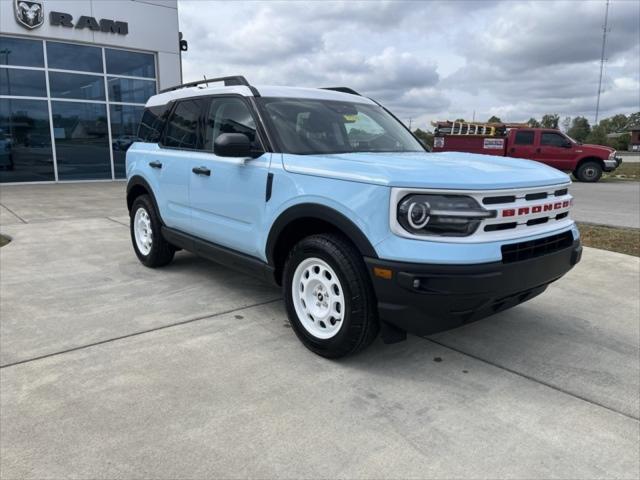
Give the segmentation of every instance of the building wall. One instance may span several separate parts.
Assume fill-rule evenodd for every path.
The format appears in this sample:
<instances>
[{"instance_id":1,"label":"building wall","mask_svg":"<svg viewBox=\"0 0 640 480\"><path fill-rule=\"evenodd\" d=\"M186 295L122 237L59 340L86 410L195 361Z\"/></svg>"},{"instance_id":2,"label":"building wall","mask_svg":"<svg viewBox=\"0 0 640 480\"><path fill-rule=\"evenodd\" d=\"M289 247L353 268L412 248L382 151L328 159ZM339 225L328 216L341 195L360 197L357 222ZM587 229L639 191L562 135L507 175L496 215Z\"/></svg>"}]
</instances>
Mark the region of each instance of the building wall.
<instances>
[{"instance_id":1,"label":"building wall","mask_svg":"<svg viewBox=\"0 0 640 480\"><path fill-rule=\"evenodd\" d=\"M181 70L179 50L177 0L41 0L45 11L45 20L43 25L32 30L26 29L16 21L14 13L14 0L0 0L0 34L17 35L30 38L42 38L85 43L131 49L136 49L158 53L159 89L166 88L181 83ZM53 11L72 14L75 21L82 16L91 16L99 20L103 18L128 22L128 35L92 31L87 28L79 29L50 25L49 14Z\"/></svg>"},{"instance_id":2,"label":"building wall","mask_svg":"<svg viewBox=\"0 0 640 480\"><path fill-rule=\"evenodd\" d=\"M44 9L43 22L38 25L37 16L22 15L21 19L27 26L20 24L14 9L15 0L0 0L0 183L75 181L120 179L125 177L126 150L137 140L137 130L147 99L159 90L181 83L177 0L21 0L27 7L40 6ZM103 19L116 22L126 22L127 28L118 29L103 31L99 23ZM61 16L52 12L64 13L67 26L51 21Z\"/></svg>"}]
</instances>

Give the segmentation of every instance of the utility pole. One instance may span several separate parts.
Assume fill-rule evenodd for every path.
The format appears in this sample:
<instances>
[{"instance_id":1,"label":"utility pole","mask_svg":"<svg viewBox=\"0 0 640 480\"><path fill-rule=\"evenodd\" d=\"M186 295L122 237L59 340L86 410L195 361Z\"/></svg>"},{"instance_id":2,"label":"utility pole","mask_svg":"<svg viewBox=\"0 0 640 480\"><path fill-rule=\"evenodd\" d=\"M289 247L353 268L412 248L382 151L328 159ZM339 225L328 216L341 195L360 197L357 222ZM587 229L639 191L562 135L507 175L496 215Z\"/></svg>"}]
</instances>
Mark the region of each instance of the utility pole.
<instances>
[{"instance_id":1,"label":"utility pole","mask_svg":"<svg viewBox=\"0 0 640 480\"><path fill-rule=\"evenodd\" d=\"M409 130L413 129L412 128L412 118L409 118Z\"/></svg>"},{"instance_id":2,"label":"utility pole","mask_svg":"<svg viewBox=\"0 0 640 480\"><path fill-rule=\"evenodd\" d=\"M605 55L606 39L608 28L608 13L610 0L606 0L605 15L603 29L603 31L601 57L599 79L599 84L598 88L596 108L595 117L595 121L594 125L598 124L599 109L602 86L603 73L605 61Z\"/></svg>"}]
</instances>

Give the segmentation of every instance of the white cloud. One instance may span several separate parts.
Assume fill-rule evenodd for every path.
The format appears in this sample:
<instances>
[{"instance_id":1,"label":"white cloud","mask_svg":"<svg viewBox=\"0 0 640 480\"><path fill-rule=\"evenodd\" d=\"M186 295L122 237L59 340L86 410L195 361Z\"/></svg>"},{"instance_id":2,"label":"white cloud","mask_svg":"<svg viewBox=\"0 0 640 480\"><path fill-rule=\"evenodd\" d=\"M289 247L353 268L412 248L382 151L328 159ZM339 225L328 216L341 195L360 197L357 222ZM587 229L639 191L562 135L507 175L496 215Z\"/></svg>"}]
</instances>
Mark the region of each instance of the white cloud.
<instances>
[{"instance_id":1,"label":"white cloud","mask_svg":"<svg viewBox=\"0 0 640 480\"><path fill-rule=\"evenodd\" d=\"M244 74L252 83L312 86L349 86L381 101L404 120L414 118L414 124L425 128L431 119L460 117L484 119L496 113L505 120L518 121L546 113L593 116L598 80L604 1L541 1L395 2L391 1L217 2L180 0L181 28L191 47L183 56L185 80L230 74ZM603 115L640 110L638 91L640 79L640 2L613 0L611 4L605 77L601 105Z\"/></svg>"}]
</instances>

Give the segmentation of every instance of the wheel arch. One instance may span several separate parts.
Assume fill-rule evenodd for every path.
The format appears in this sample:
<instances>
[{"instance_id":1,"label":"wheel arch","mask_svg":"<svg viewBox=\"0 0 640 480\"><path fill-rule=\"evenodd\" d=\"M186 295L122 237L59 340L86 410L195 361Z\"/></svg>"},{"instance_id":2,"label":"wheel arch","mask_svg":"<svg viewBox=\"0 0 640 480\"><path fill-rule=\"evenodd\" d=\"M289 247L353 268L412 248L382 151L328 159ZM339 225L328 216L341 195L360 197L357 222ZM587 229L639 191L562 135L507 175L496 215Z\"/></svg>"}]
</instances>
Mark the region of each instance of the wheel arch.
<instances>
[{"instance_id":1,"label":"wheel arch","mask_svg":"<svg viewBox=\"0 0 640 480\"><path fill-rule=\"evenodd\" d=\"M133 203L138 196L146 194L150 196L153 205L162 223L163 223L156 199L152 189L148 182L140 175L135 175L128 181L127 185L126 198L128 211L130 212L133 205Z\"/></svg>"},{"instance_id":2,"label":"wheel arch","mask_svg":"<svg viewBox=\"0 0 640 480\"><path fill-rule=\"evenodd\" d=\"M578 172L576 171L585 163L591 161L597 162L604 170L604 160L601 158L596 156L590 155L580 159L577 163L575 167L574 172Z\"/></svg>"},{"instance_id":3,"label":"wheel arch","mask_svg":"<svg viewBox=\"0 0 640 480\"><path fill-rule=\"evenodd\" d=\"M377 253L367 237L357 225L345 215L330 207L324 205L311 203L306 203L293 206L281 213L273 223L266 241L266 254L268 263L274 267L276 281L280 284L282 275L282 267L291 248L301 239L312 234L329 232L340 233L350 240L364 257L378 258Z\"/></svg>"}]
</instances>

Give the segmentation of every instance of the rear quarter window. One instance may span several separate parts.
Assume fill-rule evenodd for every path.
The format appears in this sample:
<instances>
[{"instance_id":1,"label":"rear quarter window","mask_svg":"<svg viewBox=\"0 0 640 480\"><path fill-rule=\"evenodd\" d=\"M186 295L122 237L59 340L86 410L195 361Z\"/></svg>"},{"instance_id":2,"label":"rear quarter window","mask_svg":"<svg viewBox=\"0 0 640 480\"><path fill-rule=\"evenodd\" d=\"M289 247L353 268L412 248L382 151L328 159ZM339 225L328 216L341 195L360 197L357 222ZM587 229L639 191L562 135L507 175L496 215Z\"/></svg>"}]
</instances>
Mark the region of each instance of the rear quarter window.
<instances>
[{"instance_id":1,"label":"rear quarter window","mask_svg":"<svg viewBox=\"0 0 640 480\"><path fill-rule=\"evenodd\" d=\"M168 105L145 108L138 131L138 135L139 141L151 143L158 143L161 137L168 115L169 109Z\"/></svg>"}]
</instances>

